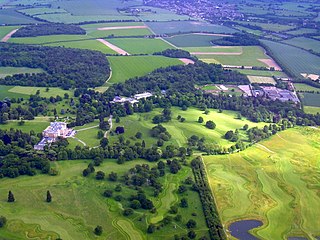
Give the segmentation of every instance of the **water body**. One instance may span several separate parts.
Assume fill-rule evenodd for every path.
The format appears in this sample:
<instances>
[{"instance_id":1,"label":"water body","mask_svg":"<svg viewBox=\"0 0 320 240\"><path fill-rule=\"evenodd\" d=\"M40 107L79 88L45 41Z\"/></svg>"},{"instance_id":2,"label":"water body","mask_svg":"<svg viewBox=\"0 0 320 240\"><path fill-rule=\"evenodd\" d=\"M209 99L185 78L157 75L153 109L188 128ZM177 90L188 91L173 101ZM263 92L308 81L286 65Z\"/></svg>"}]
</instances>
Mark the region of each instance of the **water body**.
<instances>
[{"instance_id":1,"label":"water body","mask_svg":"<svg viewBox=\"0 0 320 240\"><path fill-rule=\"evenodd\" d=\"M289 237L288 240L309 240L307 238L303 237Z\"/></svg>"},{"instance_id":2,"label":"water body","mask_svg":"<svg viewBox=\"0 0 320 240\"><path fill-rule=\"evenodd\" d=\"M233 223L229 226L229 230L232 236L240 240L259 240L258 238L250 234L248 231L254 228L256 228L262 226L263 224L261 221L257 220L241 220Z\"/></svg>"}]
</instances>

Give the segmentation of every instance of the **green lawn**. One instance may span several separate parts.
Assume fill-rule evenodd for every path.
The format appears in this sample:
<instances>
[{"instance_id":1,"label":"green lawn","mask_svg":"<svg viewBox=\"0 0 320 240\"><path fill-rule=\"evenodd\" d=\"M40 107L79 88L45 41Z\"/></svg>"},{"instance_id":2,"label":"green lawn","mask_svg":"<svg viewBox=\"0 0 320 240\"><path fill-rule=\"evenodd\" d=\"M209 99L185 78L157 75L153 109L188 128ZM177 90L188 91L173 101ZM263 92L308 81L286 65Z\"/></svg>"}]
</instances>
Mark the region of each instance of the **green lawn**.
<instances>
[{"instance_id":1,"label":"green lawn","mask_svg":"<svg viewBox=\"0 0 320 240\"><path fill-rule=\"evenodd\" d=\"M50 125L49 121L41 120L42 119L38 120L37 119L35 120L29 121L27 120L26 119L25 124L20 126L18 123L19 122L14 120L12 121L8 121L8 123L0 125L0 129L5 129L9 130L11 128L17 129L22 131L28 133L32 130L36 133L40 133L46 128Z\"/></svg>"},{"instance_id":2,"label":"green lawn","mask_svg":"<svg viewBox=\"0 0 320 240\"><path fill-rule=\"evenodd\" d=\"M11 87L13 86L0 85L0 100L3 100L5 98L26 98L29 96L25 94L14 93L9 91L9 90L13 88Z\"/></svg>"},{"instance_id":3,"label":"green lawn","mask_svg":"<svg viewBox=\"0 0 320 240\"><path fill-rule=\"evenodd\" d=\"M40 91L40 96L43 97L50 98L51 96L55 97L58 95L63 98L65 93L69 95L69 97L73 97L73 90L64 90L60 88L54 87L49 87L48 92L46 87L35 87L17 86L11 87L7 92L19 94L34 95L36 94L39 89Z\"/></svg>"},{"instance_id":4,"label":"green lawn","mask_svg":"<svg viewBox=\"0 0 320 240\"><path fill-rule=\"evenodd\" d=\"M0 67L0 78L5 78L3 77L10 76L15 74L28 73L40 73L45 72L42 69L38 68L19 67Z\"/></svg>"},{"instance_id":5,"label":"green lawn","mask_svg":"<svg viewBox=\"0 0 320 240\"><path fill-rule=\"evenodd\" d=\"M108 58L112 71L112 75L108 83L112 84L122 82L131 78L145 75L150 72L158 68L163 67L167 67L172 65L176 65L183 64L179 59L169 58L161 56L113 56Z\"/></svg>"},{"instance_id":6,"label":"green lawn","mask_svg":"<svg viewBox=\"0 0 320 240\"><path fill-rule=\"evenodd\" d=\"M320 213L320 197L318 193L320 164L320 134L319 129L313 129L309 127L286 130L240 153L224 156L208 156L204 157L210 184L215 197L222 221L227 226L231 223L240 219L258 219L263 221L263 226L253 231L260 239L286 239L290 236L300 236L307 237L320 235L318 217Z\"/></svg>"},{"instance_id":7,"label":"green lawn","mask_svg":"<svg viewBox=\"0 0 320 240\"><path fill-rule=\"evenodd\" d=\"M197 221L196 234L200 237L208 234L198 193L190 190L182 195L177 195L177 189L181 181L192 174L191 168L185 166L175 175L168 173L160 179L165 190L156 198L150 197L159 211L154 214L144 210L137 210L132 217L122 217L122 209L128 206L127 197L137 192L125 186L120 177L137 164L155 164L140 160L135 160L119 165L114 160L106 159L100 167L95 167L96 171L102 171L108 174L113 171L118 173L119 179L116 183L106 180L98 181L94 179L95 173L85 178L81 174L90 161L82 160L52 162L52 166L59 171L59 176L38 175L31 177L21 177L14 179L0 179L0 199L1 215L5 215L8 220L6 227L0 229L0 237L7 239L23 239L27 238L40 239L50 239L54 240L59 237L65 240L82 239L117 239L122 240L129 239L170 239L174 233L179 235L188 233L184 224L191 218ZM182 216L182 222L174 222L152 234L145 235L148 223L162 220L163 216L168 215L168 211L171 206L180 201L180 197L187 197L190 206L185 209L179 207L179 212ZM122 186L122 191L118 193L114 191L114 195L120 195L125 198L120 202L116 202L113 198L107 199L102 196L103 191L107 189L113 189L119 182ZM13 191L16 200L14 204L5 201L8 190ZM99 237L94 235L93 229L100 224L103 228L103 234ZM53 199L51 203L45 202L46 190L50 190ZM151 191L150 187L144 187L145 192ZM192 216L193 212L197 216Z\"/></svg>"},{"instance_id":8,"label":"green lawn","mask_svg":"<svg viewBox=\"0 0 320 240\"><path fill-rule=\"evenodd\" d=\"M113 44L131 54L151 54L155 52L159 52L168 49L172 49L173 47L167 43L160 39L154 39L126 38L117 38L115 39L107 39L109 42Z\"/></svg>"},{"instance_id":9,"label":"green lawn","mask_svg":"<svg viewBox=\"0 0 320 240\"><path fill-rule=\"evenodd\" d=\"M304 106L303 109L305 113L314 114L320 113L320 107L308 106Z\"/></svg>"}]
</instances>

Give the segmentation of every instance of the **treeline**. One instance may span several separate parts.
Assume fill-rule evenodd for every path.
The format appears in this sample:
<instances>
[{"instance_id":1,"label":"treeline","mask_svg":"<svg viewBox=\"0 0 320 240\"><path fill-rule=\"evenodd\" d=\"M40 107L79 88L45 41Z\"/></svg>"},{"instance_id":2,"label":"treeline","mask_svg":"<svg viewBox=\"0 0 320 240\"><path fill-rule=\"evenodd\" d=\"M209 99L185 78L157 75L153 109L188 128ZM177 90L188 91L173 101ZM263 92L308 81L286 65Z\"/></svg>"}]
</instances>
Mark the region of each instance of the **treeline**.
<instances>
[{"instance_id":1,"label":"treeline","mask_svg":"<svg viewBox=\"0 0 320 240\"><path fill-rule=\"evenodd\" d=\"M152 55L160 55L172 58L185 58L190 59L194 61L197 61L197 58L193 56L187 51L179 49L167 49L161 52L157 52Z\"/></svg>"},{"instance_id":2,"label":"treeline","mask_svg":"<svg viewBox=\"0 0 320 240\"><path fill-rule=\"evenodd\" d=\"M86 31L79 26L75 25L59 23L49 23L47 24L41 24L25 26L21 28L11 36L14 37L18 37L16 38L23 37L32 37L50 35L70 34L71 35L85 35Z\"/></svg>"},{"instance_id":3,"label":"treeline","mask_svg":"<svg viewBox=\"0 0 320 240\"><path fill-rule=\"evenodd\" d=\"M79 87L88 88L102 85L108 77L110 73L109 63L104 55L97 51L56 47L37 46L17 44L1 43L0 46L0 66L9 67L18 67L41 68L46 72L34 74L17 74L0 79L0 84L9 85L31 86L48 87L61 87L64 89Z\"/></svg>"},{"instance_id":4,"label":"treeline","mask_svg":"<svg viewBox=\"0 0 320 240\"><path fill-rule=\"evenodd\" d=\"M211 191L207 178L203 163L200 157L196 158L196 159L192 160L191 165L195 179L196 184L200 197L201 202L207 225L209 229L210 239L215 240L222 240L227 239L218 213L214 198Z\"/></svg>"},{"instance_id":5,"label":"treeline","mask_svg":"<svg viewBox=\"0 0 320 240\"><path fill-rule=\"evenodd\" d=\"M236 33L232 35L234 36L227 36L220 39L218 39L211 41L212 43L216 45L229 46L251 46L260 45L260 42L257 37L252 34L244 33Z\"/></svg>"}]
</instances>

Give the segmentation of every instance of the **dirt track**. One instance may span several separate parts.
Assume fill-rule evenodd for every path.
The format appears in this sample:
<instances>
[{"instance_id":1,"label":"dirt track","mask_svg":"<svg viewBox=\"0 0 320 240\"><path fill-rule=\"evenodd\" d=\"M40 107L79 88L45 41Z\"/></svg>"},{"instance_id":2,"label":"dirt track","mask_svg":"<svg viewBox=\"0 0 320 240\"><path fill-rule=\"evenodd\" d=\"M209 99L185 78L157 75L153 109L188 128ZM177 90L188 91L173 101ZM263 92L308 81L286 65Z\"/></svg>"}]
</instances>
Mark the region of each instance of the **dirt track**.
<instances>
[{"instance_id":1,"label":"dirt track","mask_svg":"<svg viewBox=\"0 0 320 240\"><path fill-rule=\"evenodd\" d=\"M18 31L18 29L14 29L16 30L13 30L5 36L2 38L1 42L7 42L16 31Z\"/></svg>"},{"instance_id":2,"label":"dirt track","mask_svg":"<svg viewBox=\"0 0 320 240\"><path fill-rule=\"evenodd\" d=\"M124 55L130 55L129 53L122 49L118 47L103 39L97 39L97 41L101 42L103 44L113 50L119 54Z\"/></svg>"},{"instance_id":3,"label":"dirt track","mask_svg":"<svg viewBox=\"0 0 320 240\"><path fill-rule=\"evenodd\" d=\"M102 31L109 30L113 30L128 29L144 29L149 27L145 26L119 26L117 27L110 27L98 28L96 29Z\"/></svg>"},{"instance_id":4,"label":"dirt track","mask_svg":"<svg viewBox=\"0 0 320 240\"><path fill-rule=\"evenodd\" d=\"M265 64L269 66L267 67L275 67L273 68L277 71L282 71L281 67L272 59L258 59L259 61L264 63Z\"/></svg>"},{"instance_id":5,"label":"dirt track","mask_svg":"<svg viewBox=\"0 0 320 240\"><path fill-rule=\"evenodd\" d=\"M181 61L186 65L190 64L194 64L195 62L193 60L185 58L179 58L180 62Z\"/></svg>"}]
</instances>

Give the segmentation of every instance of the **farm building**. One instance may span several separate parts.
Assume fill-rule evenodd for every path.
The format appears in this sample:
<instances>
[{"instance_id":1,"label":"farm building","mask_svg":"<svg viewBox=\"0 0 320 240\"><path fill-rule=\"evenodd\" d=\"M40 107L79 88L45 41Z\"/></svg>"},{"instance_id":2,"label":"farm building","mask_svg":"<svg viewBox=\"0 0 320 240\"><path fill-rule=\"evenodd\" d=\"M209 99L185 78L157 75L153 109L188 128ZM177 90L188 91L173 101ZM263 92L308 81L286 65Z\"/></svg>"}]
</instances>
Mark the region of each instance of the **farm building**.
<instances>
[{"instance_id":1,"label":"farm building","mask_svg":"<svg viewBox=\"0 0 320 240\"><path fill-rule=\"evenodd\" d=\"M284 102L287 101L292 101L296 103L298 103L300 102L298 98L295 93L288 90L276 88L277 87L261 87L266 97L267 97L273 100L277 100L277 99Z\"/></svg>"}]
</instances>

